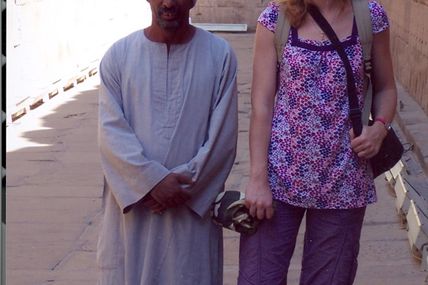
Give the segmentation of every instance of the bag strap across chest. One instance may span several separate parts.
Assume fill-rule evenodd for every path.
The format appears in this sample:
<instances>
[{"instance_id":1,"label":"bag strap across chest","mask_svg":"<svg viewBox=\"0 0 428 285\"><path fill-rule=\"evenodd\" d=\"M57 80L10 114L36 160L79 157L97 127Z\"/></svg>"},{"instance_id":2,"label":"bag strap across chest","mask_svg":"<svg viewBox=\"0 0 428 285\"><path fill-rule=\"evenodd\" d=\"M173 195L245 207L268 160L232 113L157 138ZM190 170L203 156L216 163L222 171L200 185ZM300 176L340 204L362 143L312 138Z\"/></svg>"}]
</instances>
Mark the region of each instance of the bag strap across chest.
<instances>
[{"instance_id":1,"label":"bag strap across chest","mask_svg":"<svg viewBox=\"0 0 428 285\"><path fill-rule=\"evenodd\" d=\"M352 0L353 10L357 26L358 32L362 46L363 50L363 56L366 70L371 70L371 57L372 35L372 31L371 18L368 4L368 0ZM285 15L285 5L280 5L278 13L278 17L275 30L275 44L277 55L278 62L280 62L283 50L286 43L288 39L289 33L291 27Z\"/></svg>"},{"instance_id":2,"label":"bag strap across chest","mask_svg":"<svg viewBox=\"0 0 428 285\"><path fill-rule=\"evenodd\" d=\"M367 126L371 110L373 93L372 95L371 73L372 71L371 61L371 51L373 38L371 15L369 8L368 0L352 0L353 11L357 27L359 38L362 46L364 66L365 78L367 89L362 117L363 124ZM285 5L280 5L278 13L278 17L274 34L274 40L276 51L278 64L281 64L284 47L289 37L289 32L291 27L285 15Z\"/></svg>"}]
</instances>

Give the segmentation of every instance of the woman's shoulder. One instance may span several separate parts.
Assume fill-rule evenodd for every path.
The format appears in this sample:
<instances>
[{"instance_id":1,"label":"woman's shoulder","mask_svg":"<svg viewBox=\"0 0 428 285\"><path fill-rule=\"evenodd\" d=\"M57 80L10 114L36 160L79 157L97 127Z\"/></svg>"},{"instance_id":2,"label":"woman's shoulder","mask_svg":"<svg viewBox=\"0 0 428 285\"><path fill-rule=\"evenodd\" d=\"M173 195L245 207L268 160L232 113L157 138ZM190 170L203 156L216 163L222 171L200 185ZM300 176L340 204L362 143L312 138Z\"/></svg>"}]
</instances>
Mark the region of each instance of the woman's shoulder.
<instances>
[{"instance_id":1,"label":"woman's shoulder","mask_svg":"<svg viewBox=\"0 0 428 285\"><path fill-rule=\"evenodd\" d=\"M263 10L258 19L258 22L269 30L273 32L275 31L277 19L278 19L279 8L279 4L274 1L272 1L268 3L267 7Z\"/></svg>"},{"instance_id":2,"label":"woman's shoulder","mask_svg":"<svg viewBox=\"0 0 428 285\"><path fill-rule=\"evenodd\" d=\"M372 29L374 34L379 33L389 28L389 21L385 10L381 4L376 0L369 0L368 3L371 16L372 25Z\"/></svg>"}]
</instances>

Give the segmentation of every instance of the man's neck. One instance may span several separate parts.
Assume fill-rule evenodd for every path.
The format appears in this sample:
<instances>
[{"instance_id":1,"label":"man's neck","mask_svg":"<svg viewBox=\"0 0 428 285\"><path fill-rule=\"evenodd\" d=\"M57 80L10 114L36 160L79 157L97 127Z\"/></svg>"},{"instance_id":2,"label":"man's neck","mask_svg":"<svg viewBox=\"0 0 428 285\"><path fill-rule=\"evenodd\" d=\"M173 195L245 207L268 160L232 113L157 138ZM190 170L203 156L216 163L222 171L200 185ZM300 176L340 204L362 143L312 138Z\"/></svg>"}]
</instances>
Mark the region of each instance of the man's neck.
<instances>
[{"instance_id":1,"label":"man's neck","mask_svg":"<svg viewBox=\"0 0 428 285\"><path fill-rule=\"evenodd\" d=\"M181 27L174 29L164 29L157 25L153 24L144 30L146 37L152 41L166 44L169 46L173 44L182 44L186 43L192 39L196 30L195 27L187 23Z\"/></svg>"}]
</instances>

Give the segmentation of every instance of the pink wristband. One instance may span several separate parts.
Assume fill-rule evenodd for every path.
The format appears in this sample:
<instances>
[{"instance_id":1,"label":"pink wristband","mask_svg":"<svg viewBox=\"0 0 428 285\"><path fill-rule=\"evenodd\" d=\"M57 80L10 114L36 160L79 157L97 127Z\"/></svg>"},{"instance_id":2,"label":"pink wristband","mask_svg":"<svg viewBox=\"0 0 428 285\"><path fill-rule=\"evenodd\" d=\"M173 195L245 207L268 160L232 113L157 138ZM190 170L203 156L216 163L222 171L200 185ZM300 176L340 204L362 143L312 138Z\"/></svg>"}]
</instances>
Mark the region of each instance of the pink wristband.
<instances>
[{"instance_id":1,"label":"pink wristband","mask_svg":"<svg viewBox=\"0 0 428 285\"><path fill-rule=\"evenodd\" d=\"M387 124L386 120L384 118L380 117L376 117L374 121L376 122L377 121L381 122L385 127Z\"/></svg>"},{"instance_id":2,"label":"pink wristband","mask_svg":"<svg viewBox=\"0 0 428 285\"><path fill-rule=\"evenodd\" d=\"M386 120L385 119L381 117L376 117L378 118L375 118L374 122L376 122L377 121L382 123L387 131L389 131L391 128L391 124L386 122Z\"/></svg>"}]
</instances>

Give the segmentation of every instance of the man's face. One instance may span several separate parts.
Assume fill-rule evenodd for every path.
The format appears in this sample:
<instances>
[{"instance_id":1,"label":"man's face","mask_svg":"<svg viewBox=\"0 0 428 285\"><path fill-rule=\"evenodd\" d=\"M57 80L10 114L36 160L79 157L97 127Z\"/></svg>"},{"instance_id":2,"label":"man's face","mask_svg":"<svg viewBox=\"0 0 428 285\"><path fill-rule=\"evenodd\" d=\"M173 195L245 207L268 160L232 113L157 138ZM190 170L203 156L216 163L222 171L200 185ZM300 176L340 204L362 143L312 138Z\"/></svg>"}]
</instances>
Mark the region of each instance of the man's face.
<instances>
[{"instance_id":1,"label":"man's face","mask_svg":"<svg viewBox=\"0 0 428 285\"><path fill-rule=\"evenodd\" d=\"M180 27L183 22L188 22L189 15L189 11L193 6L193 0L147 0L150 4L151 7L153 20L163 29L170 30L175 30Z\"/></svg>"}]
</instances>

